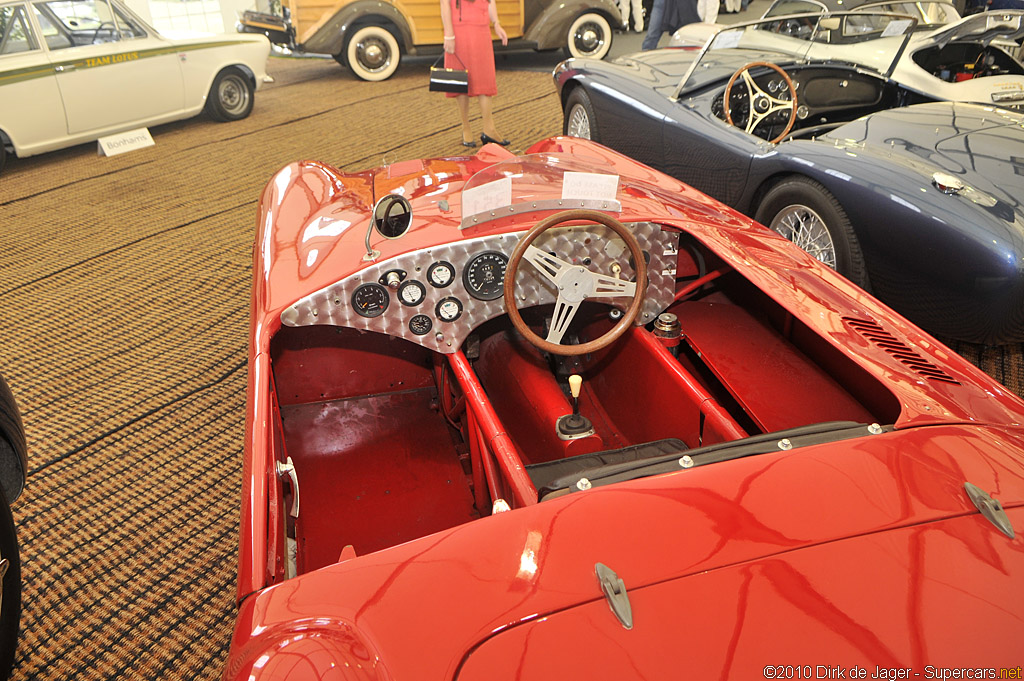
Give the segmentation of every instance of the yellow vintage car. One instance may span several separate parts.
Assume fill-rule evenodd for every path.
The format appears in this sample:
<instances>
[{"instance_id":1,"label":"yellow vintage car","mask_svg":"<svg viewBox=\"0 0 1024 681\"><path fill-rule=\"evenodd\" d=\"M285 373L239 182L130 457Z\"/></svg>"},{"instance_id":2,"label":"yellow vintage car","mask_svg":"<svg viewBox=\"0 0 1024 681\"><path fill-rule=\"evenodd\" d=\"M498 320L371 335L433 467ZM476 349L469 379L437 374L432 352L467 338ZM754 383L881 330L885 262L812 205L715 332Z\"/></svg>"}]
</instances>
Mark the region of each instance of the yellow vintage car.
<instances>
[{"instance_id":1,"label":"yellow vintage car","mask_svg":"<svg viewBox=\"0 0 1024 681\"><path fill-rule=\"evenodd\" d=\"M297 51L332 55L340 64L348 66L357 77L370 81L386 80L396 71L403 53L410 55L440 53L443 36L438 0L281 0L282 15L246 11L238 25L239 32L264 34L275 44ZM496 0L499 18L509 37L508 49L549 50L563 48L568 56L603 59L612 43L612 26L621 26L621 16L614 0Z\"/></svg>"}]
</instances>

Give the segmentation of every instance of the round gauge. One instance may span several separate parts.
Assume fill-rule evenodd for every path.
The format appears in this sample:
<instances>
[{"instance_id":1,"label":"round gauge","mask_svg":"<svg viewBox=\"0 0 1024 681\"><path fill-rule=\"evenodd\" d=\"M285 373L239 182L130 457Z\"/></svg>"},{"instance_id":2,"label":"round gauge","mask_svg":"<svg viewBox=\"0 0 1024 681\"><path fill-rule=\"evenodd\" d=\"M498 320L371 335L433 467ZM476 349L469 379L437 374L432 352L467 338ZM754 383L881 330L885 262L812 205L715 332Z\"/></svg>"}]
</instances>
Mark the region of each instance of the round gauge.
<instances>
[{"instance_id":1,"label":"round gauge","mask_svg":"<svg viewBox=\"0 0 1024 681\"><path fill-rule=\"evenodd\" d=\"M432 327L432 321L428 316L421 314L417 314L410 319L408 326L411 332L420 336L428 334Z\"/></svg>"},{"instance_id":2,"label":"round gauge","mask_svg":"<svg viewBox=\"0 0 1024 681\"><path fill-rule=\"evenodd\" d=\"M477 255L468 263L463 273L463 282L470 295L479 300L494 300L502 296L505 271L508 259L504 254L496 251L489 251Z\"/></svg>"},{"instance_id":3,"label":"round gauge","mask_svg":"<svg viewBox=\"0 0 1024 681\"><path fill-rule=\"evenodd\" d=\"M438 261L430 265L427 271L427 279L432 286L439 288L443 288L448 286L454 281L455 275L455 269L448 261Z\"/></svg>"},{"instance_id":4,"label":"round gauge","mask_svg":"<svg viewBox=\"0 0 1024 681\"><path fill-rule=\"evenodd\" d=\"M408 280L398 287L398 297L400 302L406 306L415 306L421 303L424 299L426 295L426 290L423 284L417 281L412 280Z\"/></svg>"},{"instance_id":5,"label":"round gauge","mask_svg":"<svg viewBox=\"0 0 1024 681\"><path fill-rule=\"evenodd\" d=\"M460 300L454 297L448 297L439 301L436 306L435 311L439 319L446 322L452 322L458 319L461 315L463 310L463 306Z\"/></svg>"},{"instance_id":6,"label":"round gauge","mask_svg":"<svg viewBox=\"0 0 1024 681\"><path fill-rule=\"evenodd\" d=\"M359 286L352 295L352 304L357 314L361 316L370 318L380 316L387 309L390 299L387 289L379 284L375 283L366 283Z\"/></svg>"}]
</instances>

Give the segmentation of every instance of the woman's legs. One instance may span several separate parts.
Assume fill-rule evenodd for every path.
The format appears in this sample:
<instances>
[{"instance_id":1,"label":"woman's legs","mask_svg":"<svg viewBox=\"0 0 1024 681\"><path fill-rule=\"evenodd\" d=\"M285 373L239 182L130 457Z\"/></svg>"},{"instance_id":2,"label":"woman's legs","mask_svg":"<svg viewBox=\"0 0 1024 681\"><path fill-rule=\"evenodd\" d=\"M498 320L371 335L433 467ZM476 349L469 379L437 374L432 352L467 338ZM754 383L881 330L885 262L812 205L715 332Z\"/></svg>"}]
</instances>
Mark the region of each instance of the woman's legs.
<instances>
[{"instance_id":1,"label":"woman's legs","mask_svg":"<svg viewBox=\"0 0 1024 681\"><path fill-rule=\"evenodd\" d=\"M493 139L499 140L503 139L498 133L493 119L491 101L490 95L479 95L478 100L481 112L483 132Z\"/></svg>"},{"instance_id":2,"label":"woman's legs","mask_svg":"<svg viewBox=\"0 0 1024 681\"><path fill-rule=\"evenodd\" d=\"M463 142L473 142L474 138L469 119L469 97L465 94L460 94L455 97L457 103L461 119Z\"/></svg>"}]
</instances>

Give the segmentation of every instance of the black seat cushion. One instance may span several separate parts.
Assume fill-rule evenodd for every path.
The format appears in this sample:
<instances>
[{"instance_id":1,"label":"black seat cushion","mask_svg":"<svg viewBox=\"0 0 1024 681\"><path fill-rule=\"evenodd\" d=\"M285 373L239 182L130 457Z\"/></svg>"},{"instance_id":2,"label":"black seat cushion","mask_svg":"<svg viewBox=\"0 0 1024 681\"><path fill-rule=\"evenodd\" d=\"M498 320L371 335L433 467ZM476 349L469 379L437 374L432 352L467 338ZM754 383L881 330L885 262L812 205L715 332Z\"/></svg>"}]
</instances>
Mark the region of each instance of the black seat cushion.
<instances>
[{"instance_id":1,"label":"black seat cushion","mask_svg":"<svg viewBox=\"0 0 1024 681\"><path fill-rule=\"evenodd\" d=\"M685 452L687 448L685 443L675 437L621 448L591 453L525 466L527 472L538 492L538 497L541 501L546 494L564 488L569 480L574 483L581 473L600 467L637 461Z\"/></svg>"}]
</instances>

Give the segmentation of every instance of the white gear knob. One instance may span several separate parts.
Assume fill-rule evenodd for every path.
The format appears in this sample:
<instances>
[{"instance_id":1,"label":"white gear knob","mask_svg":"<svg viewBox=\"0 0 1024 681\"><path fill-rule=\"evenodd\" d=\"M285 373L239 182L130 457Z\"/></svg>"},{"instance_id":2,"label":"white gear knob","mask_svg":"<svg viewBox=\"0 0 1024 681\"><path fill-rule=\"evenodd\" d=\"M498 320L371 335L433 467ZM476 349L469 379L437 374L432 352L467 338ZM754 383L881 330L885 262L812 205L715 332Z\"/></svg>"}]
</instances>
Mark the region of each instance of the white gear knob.
<instances>
[{"instance_id":1,"label":"white gear knob","mask_svg":"<svg viewBox=\"0 0 1024 681\"><path fill-rule=\"evenodd\" d=\"M577 374L571 374L568 379L571 394L574 399L578 399L579 397L583 380L581 376Z\"/></svg>"}]
</instances>

